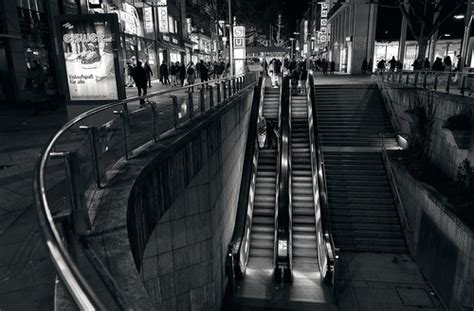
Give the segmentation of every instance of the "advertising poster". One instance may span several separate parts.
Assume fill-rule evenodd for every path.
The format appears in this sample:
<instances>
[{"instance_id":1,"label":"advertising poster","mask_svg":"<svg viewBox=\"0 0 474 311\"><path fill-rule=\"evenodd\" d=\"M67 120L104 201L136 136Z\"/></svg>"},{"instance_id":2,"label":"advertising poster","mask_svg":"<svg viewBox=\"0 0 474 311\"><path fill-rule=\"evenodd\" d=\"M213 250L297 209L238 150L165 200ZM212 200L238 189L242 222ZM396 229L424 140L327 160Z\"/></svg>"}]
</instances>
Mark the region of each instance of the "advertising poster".
<instances>
[{"instance_id":1,"label":"advertising poster","mask_svg":"<svg viewBox=\"0 0 474 311\"><path fill-rule=\"evenodd\" d=\"M64 57L66 76L70 102L97 101L111 101L120 99L117 77L120 73L117 59L114 55L114 51L116 51L118 27L117 18L115 14L100 14L81 17L69 18L66 17L60 21L59 43L61 44Z\"/></svg>"}]
</instances>

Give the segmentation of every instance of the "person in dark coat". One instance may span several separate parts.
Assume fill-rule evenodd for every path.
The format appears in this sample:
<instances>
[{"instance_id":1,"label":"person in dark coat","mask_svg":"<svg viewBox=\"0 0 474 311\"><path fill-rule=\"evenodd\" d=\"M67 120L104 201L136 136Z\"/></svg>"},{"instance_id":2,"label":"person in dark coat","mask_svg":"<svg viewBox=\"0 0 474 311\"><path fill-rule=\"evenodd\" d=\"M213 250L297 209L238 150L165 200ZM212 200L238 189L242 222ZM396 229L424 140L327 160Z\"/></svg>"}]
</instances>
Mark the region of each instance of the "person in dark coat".
<instances>
[{"instance_id":1,"label":"person in dark coat","mask_svg":"<svg viewBox=\"0 0 474 311\"><path fill-rule=\"evenodd\" d=\"M160 67L160 80L163 85L166 84L170 84L169 75L168 67L166 63L166 61L163 61Z\"/></svg>"},{"instance_id":2,"label":"person in dark coat","mask_svg":"<svg viewBox=\"0 0 474 311\"><path fill-rule=\"evenodd\" d=\"M361 70L364 75L368 74L367 73L368 67L368 63L366 58L364 58L364 59L361 66Z\"/></svg>"},{"instance_id":3,"label":"person in dark coat","mask_svg":"<svg viewBox=\"0 0 474 311\"><path fill-rule=\"evenodd\" d=\"M181 64L178 63L177 66L177 74L179 78L181 86L182 88L184 85L184 84L186 77L186 68L184 64L185 63Z\"/></svg>"},{"instance_id":4,"label":"person in dark coat","mask_svg":"<svg viewBox=\"0 0 474 311\"><path fill-rule=\"evenodd\" d=\"M444 71L444 67L442 61L443 60L439 57L437 57L432 66L432 70L435 71Z\"/></svg>"},{"instance_id":5,"label":"person in dark coat","mask_svg":"<svg viewBox=\"0 0 474 311\"><path fill-rule=\"evenodd\" d=\"M207 66L204 62L202 59L199 66L201 82L207 82L209 79L209 70Z\"/></svg>"},{"instance_id":6,"label":"person in dark coat","mask_svg":"<svg viewBox=\"0 0 474 311\"><path fill-rule=\"evenodd\" d=\"M145 95L147 94L147 75L146 70L142 67L142 63L138 60L137 65L133 70L132 72L132 76L135 82L136 86L138 90L138 96L142 96L142 91L144 96ZM140 105L144 105L145 102L144 99L140 99Z\"/></svg>"},{"instance_id":7,"label":"person in dark coat","mask_svg":"<svg viewBox=\"0 0 474 311\"><path fill-rule=\"evenodd\" d=\"M150 65L149 65L148 61L146 61L144 67L147 76L148 86L149 87L151 88L152 87L151 82L151 77L153 76L153 72Z\"/></svg>"},{"instance_id":8,"label":"person in dark coat","mask_svg":"<svg viewBox=\"0 0 474 311\"><path fill-rule=\"evenodd\" d=\"M334 61L331 61L330 66L330 71L331 75L333 75L335 71L335 65L336 65Z\"/></svg>"},{"instance_id":9,"label":"person in dark coat","mask_svg":"<svg viewBox=\"0 0 474 311\"><path fill-rule=\"evenodd\" d=\"M393 56L391 60L388 62L389 64L390 71L393 72L395 71L397 62L394 56Z\"/></svg>"}]
</instances>

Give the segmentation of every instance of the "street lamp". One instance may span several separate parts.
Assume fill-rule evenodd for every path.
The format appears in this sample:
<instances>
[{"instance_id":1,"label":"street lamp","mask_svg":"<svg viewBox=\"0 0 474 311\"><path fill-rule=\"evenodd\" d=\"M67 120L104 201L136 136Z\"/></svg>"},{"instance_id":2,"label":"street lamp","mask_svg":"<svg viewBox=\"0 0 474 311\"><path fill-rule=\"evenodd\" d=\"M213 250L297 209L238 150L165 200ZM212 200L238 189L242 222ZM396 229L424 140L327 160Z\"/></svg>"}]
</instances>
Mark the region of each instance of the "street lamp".
<instances>
[{"instance_id":1,"label":"street lamp","mask_svg":"<svg viewBox=\"0 0 474 311\"><path fill-rule=\"evenodd\" d=\"M293 53L293 41L295 41L295 38L291 37L289 39L291 43L290 54L291 61L292 60L294 60Z\"/></svg>"}]
</instances>

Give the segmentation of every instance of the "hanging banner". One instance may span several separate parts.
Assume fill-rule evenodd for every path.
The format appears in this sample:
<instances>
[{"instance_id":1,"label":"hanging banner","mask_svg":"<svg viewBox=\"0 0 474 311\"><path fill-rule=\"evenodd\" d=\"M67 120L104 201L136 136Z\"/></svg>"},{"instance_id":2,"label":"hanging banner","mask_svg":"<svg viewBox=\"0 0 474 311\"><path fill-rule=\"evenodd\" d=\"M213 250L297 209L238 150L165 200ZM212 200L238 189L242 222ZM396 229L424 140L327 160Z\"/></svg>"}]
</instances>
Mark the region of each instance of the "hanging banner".
<instances>
[{"instance_id":1,"label":"hanging banner","mask_svg":"<svg viewBox=\"0 0 474 311\"><path fill-rule=\"evenodd\" d=\"M159 0L157 4L158 8L158 14L159 32L164 33L169 33L169 26L168 15L167 4L167 0Z\"/></svg>"},{"instance_id":2,"label":"hanging banner","mask_svg":"<svg viewBox=\"0 0 474 311\"><path fill-rule=\"evenodd\" d=\"M59 21L60 26L58 42L60 47L65 69L69 103L114 101L123 98L124 91L122 92L123 85L119 81L123 80L120 74L118 48L118 20L116 14L97 14L95 15L63 16Z\"/></svg>"}]
</instances>

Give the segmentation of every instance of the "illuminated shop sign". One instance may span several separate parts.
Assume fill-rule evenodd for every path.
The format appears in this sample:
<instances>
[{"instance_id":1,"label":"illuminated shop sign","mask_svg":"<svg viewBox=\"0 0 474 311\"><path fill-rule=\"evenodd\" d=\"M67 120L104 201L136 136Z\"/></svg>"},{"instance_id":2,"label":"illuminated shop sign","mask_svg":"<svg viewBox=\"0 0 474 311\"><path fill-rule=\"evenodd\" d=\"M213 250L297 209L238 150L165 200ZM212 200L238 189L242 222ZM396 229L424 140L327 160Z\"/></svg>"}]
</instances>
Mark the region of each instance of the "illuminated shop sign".
<instances>
[{"instance_id":1,"label":"illuminated shop sign","mask_svg":"<svg viewBox=\"0 0 474 311\"><path fill-rule=\"evenodd\" d=\"M118 43L115 38L118 38L118 22L116 14L97 14L84 17L71 17L65 16L60 22L60 38L69 95L69 102L98 101L110 101L119 99L119 91L116 73L120 72L118 69L118 56L114 55L116 53Z\"/></svg>"},{"instance_id":2,"label":"illuminated shop sign","mask_svg":"<svg viewBox=\"0 0 474 311\"><path fill-rule=\"evenodd\" d=\"M153 33L154 24L153 23L153 12L151 7L145 7L143 10L144 14L144 18L145 32L148 33Z\"/></svg>"},{"instance_id":3,"label":"illuminated shop sign","mask_svg":"<svg viewBox=\"0 0 474 311\"><path fill-rule=\"evenodd\" d=\"M329 8L327 2L325 3L321 3L321 12L320 27L320 31L318 34L318 44L322 45L326 44L328 40L327 35L327 20L328 12Z\"/></svg>"},{"instance_id":4,"label":"illuminated shop sign","mask_svg":"<svg viewBox=\"0 0 474 311\"><path fill-rule=\"evenodd\" d=\"M168 11L167 8L167 0L160 0L157 2L158 8L158 15L159 31L162 33L169 33Z\"/></svg>"}]
</instances>

